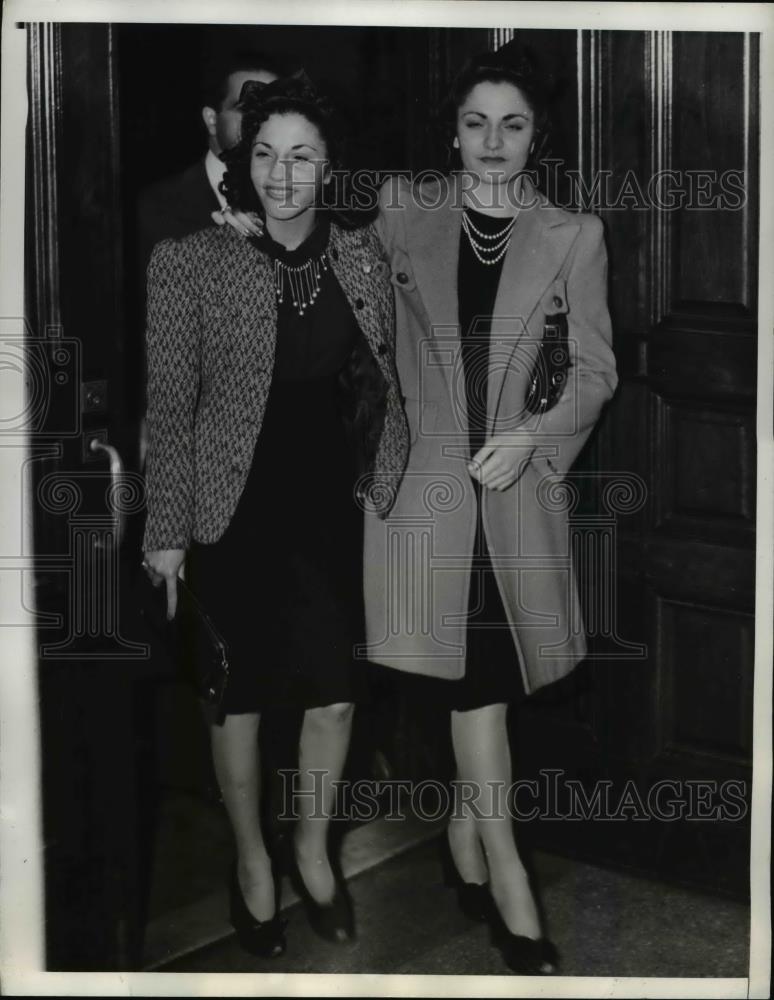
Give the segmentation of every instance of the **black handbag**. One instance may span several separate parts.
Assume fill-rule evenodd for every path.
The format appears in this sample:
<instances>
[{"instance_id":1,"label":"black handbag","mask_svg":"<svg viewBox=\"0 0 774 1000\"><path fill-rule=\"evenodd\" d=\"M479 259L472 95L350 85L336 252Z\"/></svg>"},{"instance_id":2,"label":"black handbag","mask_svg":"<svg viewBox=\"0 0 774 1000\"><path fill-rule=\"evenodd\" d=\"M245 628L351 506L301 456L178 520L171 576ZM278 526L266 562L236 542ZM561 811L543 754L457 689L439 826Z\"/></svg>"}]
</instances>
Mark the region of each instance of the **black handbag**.
<instances>
[{"instance_id":1,"label":"black handbag","mask_svg":"<svg viewBox=\"0 0 774 1000\"><path fill-rule=\"evenodd\" d=\"M167 596L165 584L155 587L143 571L141 575L139 600L140 612L152 630L161 640L167 653L198 696L213 711L218 722L224 719L223 702L229 679L229 654L227 644L212 620L188 585L179 577L177 581L177 607L174 619L167 620Z\"/></svg>"},{"instance_id":2,"label":"black handbag","mask_svg":"<svg viewBox=\"0 0 774 1000\"><path fill-rule=\"evenodd\" d=\"M568 339L568 327L566 314L560 313L546 317L542 339L538 347L537 357L530 377L525 406L526 411L531 414L541 414L551 409L558 402L565 387L570 363Z\"/></svg>"}]
</instances>

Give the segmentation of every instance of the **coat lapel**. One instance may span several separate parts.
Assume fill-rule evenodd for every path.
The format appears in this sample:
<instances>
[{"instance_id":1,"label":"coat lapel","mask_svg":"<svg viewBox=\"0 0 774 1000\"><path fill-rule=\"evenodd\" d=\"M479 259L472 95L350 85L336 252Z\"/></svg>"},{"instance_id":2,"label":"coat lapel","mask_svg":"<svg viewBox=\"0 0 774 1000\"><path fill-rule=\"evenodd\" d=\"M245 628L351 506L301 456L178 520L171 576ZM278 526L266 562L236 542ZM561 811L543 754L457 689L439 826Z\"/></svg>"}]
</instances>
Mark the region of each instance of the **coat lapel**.
<instances>
[{"instance_id":1,"label":"coat lapel","mask_svg":"<svg viewBox=\"0 0 774 1000\"><path fill-rule=\"evenodd\" d=\"M220 262L221 268L219 286L223 289L226 305L240 320L231 327L230 351L234 361L242 370L252 389L256 389L270 377L273 370L277 335L277 304L272 265L268 256L236 234L229 228L229 232L225 237L228 241Z\"/></svg>"},{"instance_id":2,"label":"coat lapel","mask_svg":"<svg viewBox=\"0 0 774 1000\"><path fill-rule=\"evenodd\" d=\"M385 377L390 378L392 362L385 352L385 345L393 340L393 325L392 296L390 285L377 276L377 268L386 266L385 262L379 260L360 233L343 230L334 224L331 228L329 262L348 302L357 323Z\"/></svg>"},{"instance_id":3,"label":"coat lapel","mask_svg":"<svg viewBox=\"0 0 774 1000\"><path fill-rule=\"evenodd\" d=\"M457 274L458 268L462 212L461 203L457 196L456 178L452 177L444 199L437 207L430 207L435 204L434 189L422 192L427 208L417 210L414 206L404 210L412 213L407 222L407 247L421 297L434 328L447 328L437 331L445 337L451 335L459 337L458 286Z\"/></svg>"},{"instance_id":4,"label":"coat lapel","mask_svg":"<svg viewBox=\"0 0 774 1000\"><path fill-rule=\"evenodd\" d=\"M530 372L527 365L513 365L513 356L543 295L560 270L580 229L580 225L570 222L539 194L525 178L524 191L525 207L520 211L504 261L492 316L490 357L497 355L497 361L489 365L488 418L491 432L500 401L506 376L510 372L516 372L523 380L525 393ZM534 331L533 337L542 336L542 329Z\"/></svg>"},{"instance_id":5,"label":"coat lapel","mask_svg":"<svg viewBox=\"0 0 774 1000\"><path fill-rule=\"evenodd\" d=\"M331 225L330 236L330 250L328 254L330 265L342 289L359 326L365 337L373 347L374 331L368 328L367 316L371 313L357 308L357 299L362 298L365 273L362 269L358 270L352 266L350 256L352 248L343 232L335 225ZM365 255L362 263L366 262Z\"/></svg>"}]
</instances>

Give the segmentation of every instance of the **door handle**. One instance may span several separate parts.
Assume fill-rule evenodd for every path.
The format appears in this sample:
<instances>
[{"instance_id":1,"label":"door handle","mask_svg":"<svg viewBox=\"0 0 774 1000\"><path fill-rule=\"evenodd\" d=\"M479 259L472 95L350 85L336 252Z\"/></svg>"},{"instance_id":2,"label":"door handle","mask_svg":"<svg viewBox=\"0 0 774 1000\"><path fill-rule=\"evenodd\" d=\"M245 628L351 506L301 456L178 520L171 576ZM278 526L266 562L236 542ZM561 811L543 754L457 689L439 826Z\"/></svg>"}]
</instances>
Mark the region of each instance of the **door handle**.
<instances>
[{"instance_id":1,"label":"door handle","mask_svg":"<svg viewBox=\"0 0 774 1000\"><path fill-rule=\"evenodd\" d=\"M123 485L124 475L124 465L118 450L113 446L94 438L88 446L91 452L104 452L108 456L110 464L111 488L109 494L111 508L115 524L114 541L114 549L119 549L124 535L126 519L125 514L117 500Z\"/></svg>"}]
</instances>

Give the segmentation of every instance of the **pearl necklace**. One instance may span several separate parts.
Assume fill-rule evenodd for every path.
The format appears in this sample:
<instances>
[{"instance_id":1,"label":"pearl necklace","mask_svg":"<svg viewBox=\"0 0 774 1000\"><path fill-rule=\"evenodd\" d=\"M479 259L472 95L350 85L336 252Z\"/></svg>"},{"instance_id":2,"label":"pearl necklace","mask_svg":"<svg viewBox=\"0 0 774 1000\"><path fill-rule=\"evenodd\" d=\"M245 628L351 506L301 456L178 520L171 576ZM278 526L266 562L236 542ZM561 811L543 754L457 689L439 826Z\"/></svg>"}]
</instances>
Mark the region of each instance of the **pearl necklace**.
<instances>
[{"instance_id":1,"label":"pearl necklace","mask_svg":"<svg viewBox=\"0 0 774 1000\"><path fill-rule=\"evenodd\" d=\"M285 283L287 282L292 302L301 317L308 307L313 304L319 294L321 278L324 271L328 270L327 256L324 251L318 258L308 260L301 266L289 266L278 259L274 260L275 280L275 288L278 302L283 303L285 294Z\"/></svg>"},{"instance_id":2,"label":"pearl necklace","mask_svg":"<svg viewBox=\"0 0 774 1000\"><path fill-rule=\"evenodd\" d=\"M486 234L477 229L467 214L463 211L462 226L467 236L474 254L481 263L487 265L492 265L498 262L507 251L514 226L518 217L518 212L506 225L502 230L494 234ZM495 256L486 258L483 254L495 254ZM474 235L485 242L479 244Z\"/></svg>"}]
</instances>

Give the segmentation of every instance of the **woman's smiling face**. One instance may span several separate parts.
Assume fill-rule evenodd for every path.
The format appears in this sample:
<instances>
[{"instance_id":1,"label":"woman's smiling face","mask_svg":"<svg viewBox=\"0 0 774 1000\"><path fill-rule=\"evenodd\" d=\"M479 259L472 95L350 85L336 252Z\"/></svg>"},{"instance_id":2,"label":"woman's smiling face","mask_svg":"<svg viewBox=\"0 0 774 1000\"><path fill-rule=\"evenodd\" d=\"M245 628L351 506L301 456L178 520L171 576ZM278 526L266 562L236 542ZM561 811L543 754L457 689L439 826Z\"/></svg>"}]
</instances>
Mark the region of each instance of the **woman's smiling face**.
<instances>
[{"instance_id":1,"label":"woman's smiling face","mask_svg":"<svg viewBox=\"0 0 774 1000\"><path fill-rule=\"evenodd\" d=\"M295 218L315 206L320 188L330 174L325 143L317 127L301 114L292 112L271 115L261 126L253 142L250 169L251 179L267 217L282 221Z\"/></svg>"},{"instance_id":2,"label":"woman's smiling face","mask_svg":"<svg viewBox=\"0 0 774 1000\"><path fill-rule=\"evenodd\" d=\"M525 169L535 132L534 111L520 90L511 83L483 81L472 88L457 110L457 138L463 169L473 173L487 184L503 184Z\"/></svg>"}]
</instances>

